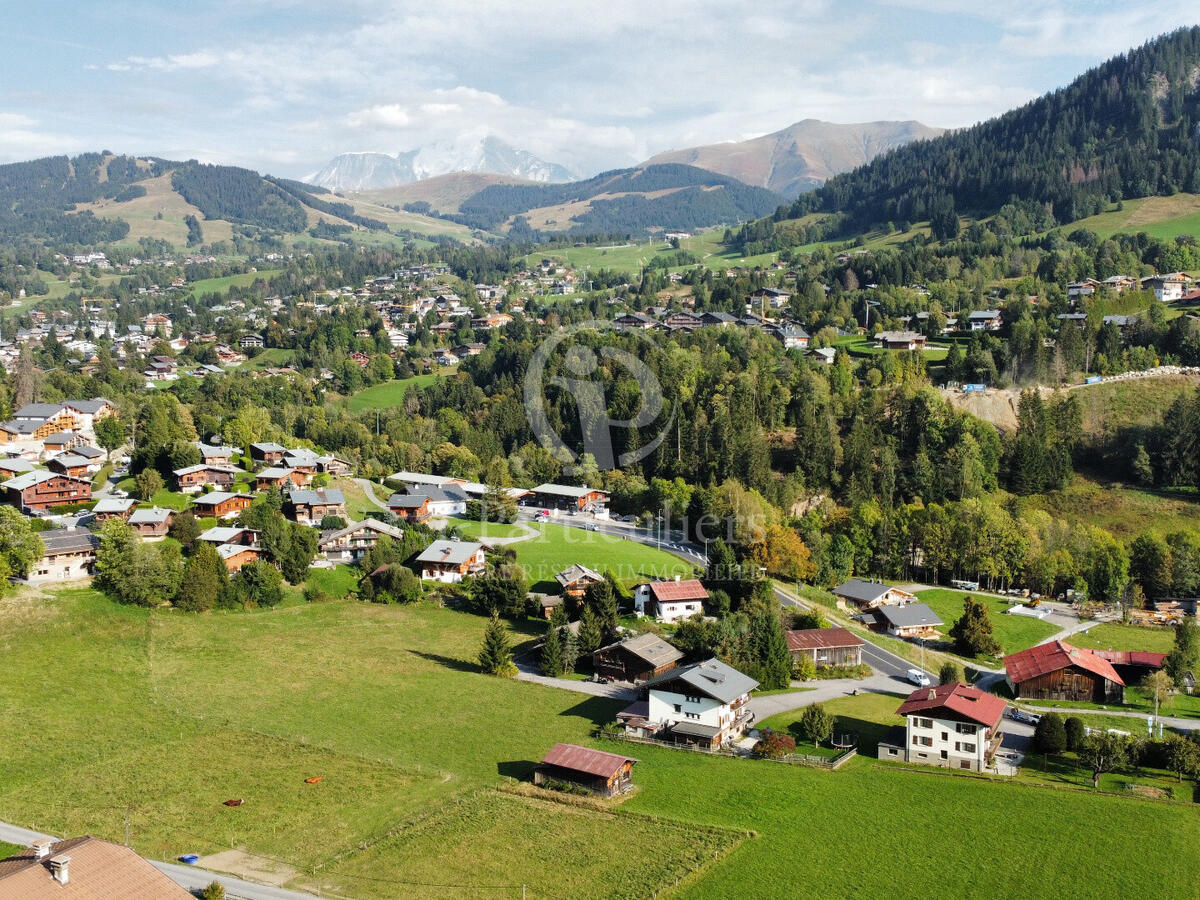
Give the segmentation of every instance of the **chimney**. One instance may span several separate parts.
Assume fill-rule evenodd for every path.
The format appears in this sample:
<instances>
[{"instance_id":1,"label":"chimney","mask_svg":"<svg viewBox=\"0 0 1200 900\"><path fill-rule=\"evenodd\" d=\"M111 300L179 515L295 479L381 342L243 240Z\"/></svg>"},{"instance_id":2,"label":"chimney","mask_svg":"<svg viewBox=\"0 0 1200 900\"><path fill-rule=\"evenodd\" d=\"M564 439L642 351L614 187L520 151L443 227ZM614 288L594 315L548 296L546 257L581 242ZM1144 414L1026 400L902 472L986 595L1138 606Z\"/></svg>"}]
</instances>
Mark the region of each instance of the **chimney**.
<instances>
[{"instance_id":1,"label":"chimney","mask_svg":"<svg viewBox=\"0 0 1200 900\"><path fill-rule=\"evenodd\" d=\"M60 855L50 859L49 864L52 877L54 880L64 885L68 884L69 880L69 875L68 866L72 857L65 855Z\"/></svg>"},{"instance_id":2,"label":"chimney","mask_svg":"<svg viewBox=\"0 0 1200 900\"><path fill-rule=\"evenodd\" d=\"M681 579L681 575L677 574L676 573L674 580L679 583Z\"/></svg>"},{"instance_id":3,"label":"chimney","mask_svg":"<svg viewBox=\"0 0 1200 900\"><path fill-rule=\"evenodd\" d=\"M49 855L50 849L53 843L51 839L41 839L33 842L30 846L34 853L34 859L42 859Z\"/></svg>"}]
</instances>

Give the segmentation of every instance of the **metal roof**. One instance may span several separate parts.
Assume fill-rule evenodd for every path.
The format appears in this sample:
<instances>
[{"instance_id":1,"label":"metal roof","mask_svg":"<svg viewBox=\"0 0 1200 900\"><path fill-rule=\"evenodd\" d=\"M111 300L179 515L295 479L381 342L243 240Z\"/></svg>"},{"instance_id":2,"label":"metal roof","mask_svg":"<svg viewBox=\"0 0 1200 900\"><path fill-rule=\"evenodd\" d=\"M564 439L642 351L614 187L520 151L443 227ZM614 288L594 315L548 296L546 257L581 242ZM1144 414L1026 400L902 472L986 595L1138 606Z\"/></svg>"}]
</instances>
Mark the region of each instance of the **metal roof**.
<instances>
[{"instance_id":1,"label":"metal roof","mask_svg":"<svg viewBox=\"0 0 1200 900\"><path fill-rule=\"evenodd\" d=\"M629 638L610 647L620 647L637 657L657 667L683 658L684 654L678 649L662 638L650 632Z\"/></svg>"},{"instance_id":2,"label":"metal roof","mask_svg":"<svg viewBox=\"0 0 1200 900\"><path fill-rule=\"evenodd\" d=\"M63 528L44 531L39 534L45 548L45 557L66 553L94 550L99 547L100 542L98 537L85 529L73 529Z\"/></svg>"},{"instance_id":3,"label":"metal roof","mask_svg":"<svg viewBox=\"0 0 1200 900\"><path fill-rule=\"evenodd\" d=\"M1072 666L1076 666L1118 684L1125 684L1108 660L1089 650L1075 647L1062 641L1056 640L1004 657L1004 664L1009 679L1016 685L1040 676Z\"/></svg>"},{"instance_id":4,"label":"metal roof","mask_svg":"<svg viewBox=\"0 0 1200 900\"><path fill-rule=\"evenodd\" d=\"M914 712L928 713L933 718L942 709L989 727L994 727L1000 722L1007 704L1002 698L960 683L915 689L897 710L897 714L905 716Z\"/></svg>"},{"instance_id":5,"label":"metal roof","mask_svg":"<svg viewBox=\"0 0 1200 900\"><path fill-rule=\"evenodd\" d=\"M790 630L785 633L789 649L793 651L802 650L835 649L862 646L864 642L845 628L837 627L814 629Z\"/></svg>"},{"instance_id":6,"label":"metal roof","mask_svg":"<svg viewBox=\"0 0 1200 900\"><path fill-rule=\"evenodd\" d=\"M701 600L708 599L709 594L698 579L690 579L679 581L662 581L649 583L649 587L656 600L660 602L676 602L690 600Z\"/></svg>"},{"instance_id":7,"label":"metal roof","mask_svg":"<svg viewBox=\"0 0 1200 900\"><path fill-rule=\"evenodd\" d=\"M438 563L456 565L468 562L473 559L478 551L482 549L482 544L473 542L439 540L434 542L416 558L416 562L429 563Z\"/></svg>"},{"instance_id":8,"label":"metal roof","mask_svg":"<svg viewBox=\"0 0 1200 900\"><path fill-rule=\"evenodd\" d=\"M647 684L651 691L655 685L678 680L695 689L700 693L726 703L730 703L758 687L758 682L714 657L704 662L694 664L667 672Z\"/></svg>"},{"instance_id":9,"label":"metal roof","mask_svg":"<svg viewBox=\"0 0 1200 900\"><path fill-rule=\"evenodd\" d=\"M907 627L926 626L933 627L944 624L940 618L924 603L917 602L903 605L885 605L874 610L877 617L882 616L892 627Z\"/></svg>"},{"instance_id":10,"label":"metal roof","mask_svg":"<svg viewBox=\"0 0 1200 900\"><path fill-rule=\"evenodd\" d=\"M556 582L565 587L585 579L594 582L599 582L604 580L600 574L588 567L579 564L575 564L555 575Z\"/></svg>"},{"instance_id":11,"label":"metal roof","mask_svg":"<svg viewBox=\"0 0 1200 900\"><path fill-rule=\"evenodd\" d=\"M638 759L569 744L556 743L542 760L542 764L569 769L607 779L619 773L626 763L636 763Z\"/></svg>"}]
</instances>

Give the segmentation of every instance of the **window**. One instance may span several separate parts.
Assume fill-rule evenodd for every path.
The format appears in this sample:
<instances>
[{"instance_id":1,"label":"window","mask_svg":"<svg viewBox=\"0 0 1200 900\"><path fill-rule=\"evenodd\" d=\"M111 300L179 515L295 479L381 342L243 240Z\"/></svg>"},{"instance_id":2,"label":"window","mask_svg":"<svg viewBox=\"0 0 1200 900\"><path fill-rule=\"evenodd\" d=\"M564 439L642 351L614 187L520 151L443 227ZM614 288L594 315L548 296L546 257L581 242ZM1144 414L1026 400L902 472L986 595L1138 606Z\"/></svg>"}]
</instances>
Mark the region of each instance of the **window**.
<instances>
[{"instance_id":1,"label":"window","mask_svg":"<svg viewBox=\"0 0 1200 900\"><path fill-rule=\"evenodd\" d=\"M931 747L933 742L932 738L923 736L914 739L919 745L927 747Z\"/></svg>"},{"instance_id":2,"label":"window","mask_svg":"<svg viewBox=\"0 0 1200 900\"><path fill-rule=\"evenodd\" d=\"M686 702L691 703L699 703L702 699L698 696L686 695L685 698Z\"/></svg>"},{"instance_id":3,"label":"window","mask_svg":"<svg viewBox=\"0 0 1200 900\"><path fill-rule=\"evenodd\" d=\"M957 733L967 735L974 735L977 731L977 726L972 724L962 723L958 723L956 726Z\"/></svg>"},{"instance_id":4,"label":"window","mask_svg":"<svg viewBox=\"0 0 1200 900\"><path fill-rule=\"evenodd\" d=\"M944 742L948 741L948 733L944 731L942 732L941 733L941 740Z\"/></svg>"},{"instance_id":5,"label":"window","mask_svg":"<svg viewBox=\"0 0 1200 900\"><path fill-rule=\"evenodd\" d=\"M684 715L689 719L693 719L697 720L701 718L699 713L688 712Z\"/></svg>"},{"instance_id":6,"label":"window","mask_svg":"<svg viewBox=\"0 0 1200 900\"><path fill-rule=\"evenodd\" d=\"M940 754L941 758L944 760L948 759L948 751L944 750L942 750Z\"/></svg>"},{"instance_id":7,"label":"window","mask_svg":"<svg viewBox=\"0 0 1200 900\"><path fill-rule=\"evenodd\" d=\"M971 765L970 760L960 760L960 768L965 769L970 769Z\"/></svg>"},{"instance_id":8,"label":"window","mask_svg":"<svg viewBox=\"0 0 1200 900\"><path fill-rule=\"evenodd\" d=\"M972 743L963 743L962 747L964 752L971 753L975 753L976 749L976 744Z\"/></svg>"},{"instance_id":9,"label":"window","mask_svg":"<svg viewBox=\"0 0 1200 900\"><path fill-rule=\"evenodd\" d=\"M675 713L679 713L683 710L681 704L674 704L674 711Z\"/></svg>"},{"instance_id":10,"label":"window","mask_svg":"<svg viewBox=\"0 0 1200 900\"><path fill-rule=\"evenodd\" d=\"M920 727L925 728L933 728L933 720L926 718L921 718L917 720Z\"/></svg>"}]
</instances>

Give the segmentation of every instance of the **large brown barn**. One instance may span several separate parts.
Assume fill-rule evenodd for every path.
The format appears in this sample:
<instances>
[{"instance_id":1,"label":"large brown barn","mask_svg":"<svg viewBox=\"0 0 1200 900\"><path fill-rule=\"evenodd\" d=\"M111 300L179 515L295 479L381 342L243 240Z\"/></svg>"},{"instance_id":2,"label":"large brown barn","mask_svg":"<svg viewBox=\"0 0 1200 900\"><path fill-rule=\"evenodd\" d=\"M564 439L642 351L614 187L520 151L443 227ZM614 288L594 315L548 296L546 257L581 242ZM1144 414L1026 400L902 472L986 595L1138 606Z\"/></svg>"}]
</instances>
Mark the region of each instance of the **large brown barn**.
<instances>
[{"instance_id":1,"label":"large brown barn","mask_svg":"<svg viewBox=\"0 0 1200 900\"><path fill-rule=\"evenodd\" d=\"M1101 703L1123 702L1124 681L1109 661L1093 651L1072 646L1062 641L1052 641L1006 657L1004 661L1008 681L1016 697L1035 699L1081 701Z\"/></svg>"}]
</instances>

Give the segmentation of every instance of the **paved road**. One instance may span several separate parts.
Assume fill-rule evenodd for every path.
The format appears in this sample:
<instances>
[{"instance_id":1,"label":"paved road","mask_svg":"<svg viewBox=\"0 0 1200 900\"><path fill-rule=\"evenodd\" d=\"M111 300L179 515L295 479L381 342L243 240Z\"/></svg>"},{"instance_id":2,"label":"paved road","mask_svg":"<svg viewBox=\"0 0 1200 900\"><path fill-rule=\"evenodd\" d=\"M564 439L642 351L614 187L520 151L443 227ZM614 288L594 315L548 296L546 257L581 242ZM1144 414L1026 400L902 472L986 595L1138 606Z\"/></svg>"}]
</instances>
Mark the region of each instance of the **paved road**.
<instances>
[{"instance_id":1,"label":"paved road","mask_svg":"<svg viewBox=\"0 0 1200 900\"><path fill-rule=\"evenodd\" d=\"M274 886L258 884L230 876L186 865L147 860L153 865L186 890L193 891L202 889L216 880L225 886L228 897L240 900L316 900L314 895L288 890ZM26 846L37 840L55 837L6 823L0 823L0 840L14 844Z\"/></svg>"}]
</instances>

